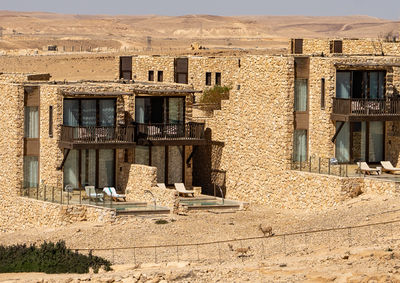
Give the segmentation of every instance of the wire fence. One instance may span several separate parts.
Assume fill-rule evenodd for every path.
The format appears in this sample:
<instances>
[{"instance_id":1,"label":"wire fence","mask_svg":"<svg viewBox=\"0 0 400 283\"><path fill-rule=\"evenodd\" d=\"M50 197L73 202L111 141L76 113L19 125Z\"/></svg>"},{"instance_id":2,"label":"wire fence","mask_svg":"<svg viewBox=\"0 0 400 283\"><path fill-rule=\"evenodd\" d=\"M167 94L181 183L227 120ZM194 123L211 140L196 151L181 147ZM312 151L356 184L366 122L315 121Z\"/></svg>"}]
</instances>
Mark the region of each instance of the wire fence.
<instances>
[{"instance_id":1,"label":"wire fence","mask_svg":"<svg viewBox=\"0 0 400 283\"><path fill-rule=\"evenodd\" d=\"M70 248L81 253L89 253L106 258L114 264L123 264L160 263L176 261L195 261L200 262L205 261L209 263L218 263L251 260L261 260L278 255L288 256L303 252L307 253L321 249L332 249L341 247L364 246L372 247L386 245L389 247L397 242L400 238L400 220L361 225L323 229L277 234L270 236L260 236L209 242L190 243L184 244L156 245L148 245L128 247L100 248Z\"/></svg>"},{"instance_id":2,"label":"wire fence","mask_svg":"<svg viewBox=\"0 0 400 283\"><path fill-rule=\"evenodd\" d=\"M344 164L338 163L338 161L334 158L309 157L305 160L294 161L292 158L291 165L291 170L301 171L315 173L331 175L342 177L357 176L362 176L360 171L354 172L356 171L351 171L348 164Z\"/></svg>"}]
</instances>

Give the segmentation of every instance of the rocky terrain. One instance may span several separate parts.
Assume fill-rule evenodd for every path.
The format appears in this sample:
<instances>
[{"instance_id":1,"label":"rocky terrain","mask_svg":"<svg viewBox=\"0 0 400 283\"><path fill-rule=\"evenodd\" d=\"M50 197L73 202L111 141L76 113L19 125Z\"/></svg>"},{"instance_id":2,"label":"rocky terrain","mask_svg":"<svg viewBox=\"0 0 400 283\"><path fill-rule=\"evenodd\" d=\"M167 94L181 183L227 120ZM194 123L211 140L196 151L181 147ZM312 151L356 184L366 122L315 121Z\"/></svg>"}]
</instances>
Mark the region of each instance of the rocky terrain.
<instances>
[{"instance_id":1,"label":"rocky terrain","mask_svg":"<svg viewBox=\"0 0 400 283\"><path fill-rule=\"evenodd\" d=\"M400 203L398 198L372 195L362 195L334 208L320 211L278 210L254 205L247 211L217 213L213 212L196 212L186 215L173 215L153 217L121 217L115 223L107 225L90 224L85 222L60 228L39 227L35 229L10 232L4 230L0 235L0 243L7 245L18 243L40 243L44 241L56 241L62 239L73 249L86 248L92 249L105 248L153 246L201 243L197 246L179 247L178 253L175 246L144 249L93 251L94 254L103 256L114 262L113 271L108 273L77 275L16 274L0 274L0 281L15 282L77 282L82 281L103 282L295 282L303 281L316 282L380 282L400 282L400 222L348 229L293 235L287 235L284 239L280 234L329 228L336 228L400 220ZM273 226L274 237L260 238L263 234L259 228L260 224ZM200 244L223 240L228 242L205 245ZM156 224L156 220L162 218L167 224ZM237 240L252 237L256 239L244 240Z\"/></svg>"}]
</instances>

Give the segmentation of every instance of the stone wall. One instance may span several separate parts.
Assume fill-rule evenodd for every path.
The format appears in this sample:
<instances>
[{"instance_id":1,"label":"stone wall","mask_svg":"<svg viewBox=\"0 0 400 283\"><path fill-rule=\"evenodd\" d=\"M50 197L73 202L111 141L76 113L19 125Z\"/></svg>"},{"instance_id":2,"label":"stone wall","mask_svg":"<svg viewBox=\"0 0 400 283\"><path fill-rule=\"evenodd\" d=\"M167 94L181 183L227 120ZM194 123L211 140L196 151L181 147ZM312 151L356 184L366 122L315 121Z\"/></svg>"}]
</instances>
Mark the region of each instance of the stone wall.
<instances>
[{"instance_id":1,"label":"stone wall","mask_svg":"<svg viewBox=\"0 0 400 283\"><path fill-rule=\"evenodd\" d=\"M151 194L144 192L147 190L151 192L154 196L158 205L172 208L175 200L175 189L164 189L157 187L157 168L148 166L135 164L131 164L129 173L129 177L127 185L126 190L127 201L137 201L146 202L152 205L153 201Z\"/></svg>"},{"instance_id":2,"label":"stone wall","mask_svg":"<svg viewBox=\"0 0 400 283\"><path fill-rule=\"evenodd\" d=\"M383 55L396 56L400 55L400 42L387 42L383 39L372 38L370 39L342 39L338 38L337 40L342 40L342 54L349 55ZM330 42L334 39L303 39L303 54L308 55L319 55L324 54L324 56L335 56L330 53ZM291 42L289 42L289 47L288 49L291 53Z\"/></svg>"},{"instance_id":3,"label":"stone wall","mask_svg":"<svg viewBox=\"0 0 400 283\"><path fill-rule=\"evenodd\" d=\"M188 84L194 87L195 90L203 90L210 87L205 85L206 76L206 72L211 72L211 86L215 86L215 72L221 72L221 84L236 88L237 82L239 79L239 72L241 64L241 58L237 57L213 57L191 56L187 56L189 64L188 69ZM132 59L132 71L134 80L143 81L148 81L148 74L149 70L153 70L155 80L157 80L157 71L163 71L165 83L174 83L174 57L170 56L134 56Z\"/></svg>"},{"instance_id":4,"label":"stone wall","mask_svg":"<svg viewBox=\"0 0 400 283\"><path fill-rule=\"evenodd\" d=\"M0 220L2 229L9 230L43 227L59 227L78 222L88 222L111 223L115 220L116 215L115 210L106 208L101 208L89 205L65 205L37 200L21 197L17 197L7 202L3 203L2 208L5 212L1 213Z\"/></svg>"}]
</instances>

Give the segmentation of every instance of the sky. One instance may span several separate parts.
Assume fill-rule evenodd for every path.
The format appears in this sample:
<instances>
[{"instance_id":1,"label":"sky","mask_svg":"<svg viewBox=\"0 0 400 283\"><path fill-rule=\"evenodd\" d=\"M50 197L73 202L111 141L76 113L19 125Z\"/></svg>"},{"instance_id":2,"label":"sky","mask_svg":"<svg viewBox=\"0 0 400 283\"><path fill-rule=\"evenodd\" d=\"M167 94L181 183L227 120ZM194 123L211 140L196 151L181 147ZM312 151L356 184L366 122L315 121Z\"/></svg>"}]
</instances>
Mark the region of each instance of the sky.
<instances>
[{"instance_id":1,"label":"sky","mask_svg":"<svg viewBox=\"0 0 400 283\"><path fill-rule=\"evenodd\" d=\"M194 0L127 0L0 0L0 10L57 12L55 13L74 14L145 15L152 14L174 16L193 14L206 14L227 16L242 15L291 15L324 16L365 15L388 19L396 20L400 20L400 0L282 0Z\"/></svg>"}]
</instances>

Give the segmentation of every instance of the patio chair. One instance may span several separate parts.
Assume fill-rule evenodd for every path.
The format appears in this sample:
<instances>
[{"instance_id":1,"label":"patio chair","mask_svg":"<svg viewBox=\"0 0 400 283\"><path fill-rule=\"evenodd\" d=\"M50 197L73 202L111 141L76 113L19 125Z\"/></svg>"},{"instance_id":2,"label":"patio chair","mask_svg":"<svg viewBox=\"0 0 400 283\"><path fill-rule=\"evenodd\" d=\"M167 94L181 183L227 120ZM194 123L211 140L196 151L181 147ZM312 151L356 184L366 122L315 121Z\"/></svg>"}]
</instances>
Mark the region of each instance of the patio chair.
<instances>
[{"instance_id":1,"label":"patio chair","mask_svg":"<svg viewBox=\"0 0 400 283\"><path fill-rule=\"evenodd\" d=\"M119 199L123 199L126 203L126 195L121 194L117 194L117 193L114 187L105 187L103 190L105 193L115 201L119 201Z\"/></svg>"},{"instance_id":2,"label":"patio chair","mask_svg":"<svg viewBox=\"0 0 400 283\"><path fill-rule=\"evenodd\" d=\"M400 172L400 168L393 167L392 163L389 161L382 161L380 162L383 168L383 171L394 174L397 172Z\"/></svg>"},{"instance_id":3,"label":"patio chair","mask_svg":"<svg viewBox=\"0 0 400 283\"><path fill-rule=\"evenodd\" d=\"M104 193L97 193L94 186L85 186L85 191L89 199L99 200L99 201L103 202Z\"/></svg>"},{"instance_id":4,"label":"patio chair","mask_svg":"<svg viewBox=\"0 0 400 283\"><path fill-rule=\"evenodd\" d=\"M165 183L157 183L157 187L161 188L162 189L167 189Z\"/></svg>"},{"instance_id":5,"label":"patio chair","mask_svg":"<svg viewBox=\"0 0 400 283\"><path fill-rule=\"evenodd\" d=\"M190 195L191 193L194 198L194 191L192 190L186 190L185 185L182 183L175 183L174 185L176 190L177 190L179 194L186 195Z\"/></svg>"},{"instance_id":6,"label":"patio chair","mask_svg":"<svg viewBox=\"0 0 400 283\"><path fill-rule=\"evenodd\" d=\"M380 169L370 168L368 164L365 162L357 162L358 168L358 170L362 172L365 175L370 175L372 173L377 173L378 175L382 172L381 171Z\"/></svg>"}]
</instances>

